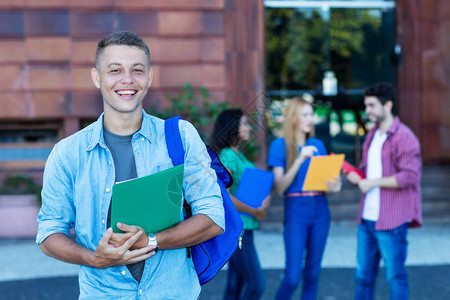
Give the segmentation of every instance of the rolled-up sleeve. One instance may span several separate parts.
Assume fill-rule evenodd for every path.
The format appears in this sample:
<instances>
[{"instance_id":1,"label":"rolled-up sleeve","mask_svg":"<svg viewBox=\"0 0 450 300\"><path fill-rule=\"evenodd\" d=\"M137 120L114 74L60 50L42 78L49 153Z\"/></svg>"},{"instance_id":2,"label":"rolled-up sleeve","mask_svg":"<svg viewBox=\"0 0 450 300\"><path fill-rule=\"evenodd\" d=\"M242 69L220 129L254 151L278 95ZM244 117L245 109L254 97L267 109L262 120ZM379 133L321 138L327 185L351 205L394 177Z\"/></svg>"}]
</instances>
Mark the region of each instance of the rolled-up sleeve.
<instances>
[{"instance_id":1,"label":"rolled-up sleeve","mask_svg":"<svg viewBox=\"0 0 450 300\"><path fill-rule=\"evenodd\" d=\"M75 216L75 210L73 205L71 189L72 186L70 178L59 157L58 144L52 151L46 163L43 178L42 201L42 206L37 218L38 224L38 230L35 243L40 244L49 236L55 233L62 233L68 235L71 227L73 227Z\"/></svg>"},{"instance_id":2,"label":"rolled-up sleeve","mask_svg":"<svg viewBox=\"0 0 450 300\"><path fill-rule=\"evenodd\" d=\"M420 181L421 167L421 160L420 145L417 139L413 136L407 136L398 141L397 154L396 152L398 171L394 175L399 186L402 188L415 185Z\"/></svg>"},{"instance_id":3,"label":"rolled-up sleeve","mask_svg":"<svg viewBox=\"0 0 450 300\"><path fill-rule=\"evenodd\" d=\"M202 214L206 215L216 224L225 230L225 222L223 201L220 188L217 182L217 177L215 172L210 166L211 160L204 144L195 128L188 122L184 121L180 121L180 129L185 151L184 181L183 186L186 201L191 205L193 215L198 214Z\"/></svg>"}]
</instances>

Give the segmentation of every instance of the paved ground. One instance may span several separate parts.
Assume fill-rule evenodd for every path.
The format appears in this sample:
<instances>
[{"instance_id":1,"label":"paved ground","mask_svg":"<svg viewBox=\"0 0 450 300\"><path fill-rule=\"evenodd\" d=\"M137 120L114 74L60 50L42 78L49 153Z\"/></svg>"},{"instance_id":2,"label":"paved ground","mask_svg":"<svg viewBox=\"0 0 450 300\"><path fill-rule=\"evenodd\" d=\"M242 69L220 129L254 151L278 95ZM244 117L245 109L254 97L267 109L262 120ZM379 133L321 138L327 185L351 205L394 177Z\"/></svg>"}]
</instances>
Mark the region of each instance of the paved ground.
<instances>
[{"instance_id":1,"label":"paved ground","mask_svg":"<svg viewBox=\"0 0 450 300\"><path fill-rule=\"evenodd\" d=\"M33 240L0 240L0 299L10 300L23 299L41 299L64 300L77 299L78 292L77 273L78 267L60 262L43 255ZM450 223L429 223L420 229L409 231L409 251L407 264L410 277L411 295L411 300L428 299L437 300L450 298ZM333 223L331 229L324 257L319 290L319 299L331 300L340 299L351 299L354 287L353 276L355 264L356 234L356 226L352 223ZM276 290L282 277L282 270L284 266L284 247L280 228L264 228L255 235L255 241L266 276L267 286L263 299L273 299ZM204 286L201 296L201 300L212 299L221 299L225 281L226 272L222 270L214 280ZM377 299L388 299L388 288L383 279L384 273L380 272L377 289Z\"/></svg>"},{"instance_id":2,"label":"paved ground","mask_svg":"<svg viewBox=\"0 0 450 300\"><path fill-rule=\"evenodd\" d=\"M16 281L0 282L0 299L13 300L76 300L78 296L78 284L76 275L68 277L55 277ZM410 279L411 300L446 300L450 299L450 285L449 283L450 265L444 266L407 267ZM353 279L354 268L324 268L321 273L321 280L319 286L319 292L318 299L323 300L351 300L354 286ZM221 271L212 281L203 287L200 300L217 300L222 299L222 294L225 285L226 271ZM267 285L263 300L273 299L282 275L282 270L265 270ZM376 300L384 300L389 299L389 293L387 284L379 277L376 294ZM293 298L298 299L300 294L298 290Z\"/></svg>"}]
</instances>

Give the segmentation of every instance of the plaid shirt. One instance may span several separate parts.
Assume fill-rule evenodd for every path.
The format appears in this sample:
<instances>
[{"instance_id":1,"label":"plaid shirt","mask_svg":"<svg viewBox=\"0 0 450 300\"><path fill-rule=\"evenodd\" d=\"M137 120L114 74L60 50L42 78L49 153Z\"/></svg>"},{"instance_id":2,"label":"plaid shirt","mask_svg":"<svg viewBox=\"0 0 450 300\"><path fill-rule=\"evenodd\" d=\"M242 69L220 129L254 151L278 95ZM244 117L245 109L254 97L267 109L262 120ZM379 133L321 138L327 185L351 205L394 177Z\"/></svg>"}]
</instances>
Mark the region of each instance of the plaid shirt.
<instances>
[{"instance_id":1,"label":"plaid shirt","mask_svg":"<svg viewBox=\"0 0 450 300\"><path fill-rule=\"evenodd\" d=\"M378 230L389 230L398 227L406 222L410 222L410 227L420 227L422 223L421 190L420 186L421 178L421 158L420 145L418 140L414 133L395 116L395 120L387 132L387 138L382 148L382 169L383 177L394 176L400 188L380 188L380 210L379 217L374 228ZM378 127L375 127L368 133L363 146L363 154L360 169L365 175L367 170L367 160L369 147L373 137ZM363 195L360 205L358 221L360 223L365 200L365 195Z\"/></svg>"}]
</instances>

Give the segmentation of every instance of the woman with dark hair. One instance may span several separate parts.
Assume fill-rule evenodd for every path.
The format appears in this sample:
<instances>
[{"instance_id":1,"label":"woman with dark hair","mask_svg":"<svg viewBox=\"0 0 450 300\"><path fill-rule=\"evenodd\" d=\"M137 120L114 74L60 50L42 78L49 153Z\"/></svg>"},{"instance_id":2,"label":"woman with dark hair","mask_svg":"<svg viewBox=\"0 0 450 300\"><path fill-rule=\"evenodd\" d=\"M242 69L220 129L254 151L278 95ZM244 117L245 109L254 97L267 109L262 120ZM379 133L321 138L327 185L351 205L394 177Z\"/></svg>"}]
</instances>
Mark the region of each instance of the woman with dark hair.
<instances>
[{"instance_id":1,"label":"woman with dark hair","mask_svg":"<svg viewBox=\"0 0 450 300\"><path fill-rule=\"evenodd\" d=\"M245 204L234 196L235 194L243 173L246 168L255 168L255 165L247 159L239 149L239 145L249 139L250 133L250 127L248 123L247 118L240 109L226 109L219 115L214 128L212 139L211 146L218 154L222 164L231 172L233 179L233 184L228 190L232 200L238 211L241 212L241 217L244 223L245 232L243 238L241 249L237 249L229 260L228 267L227 283L223 299L261 299L265 288L265 277L260 265L253 239L253 230L259 228L259 221L265 217L267 208L270 203L270 195L264 200L262 206L258 208L254 208Z\"/></svg>"},{"instance_id":2,"label":"woman with dark hair","mask_svg":"<svg viewBox=\"0 0 450 300\"><path fill-rule=\"evenodd\" d=\"M273 141L269 151L268 164L275 175L274 185L278 194L284 194L284 236L286 256L286 265L284 278L278 290L276 300L283 300L290 299L303 275L301 300L311 300L316 299L317 295L318 282L321 263L330 224L330 214L325 193L318 191L303 191L302 188L311 156L327 154L324 144L319 140L312 137L314 133L314 125L313 121L314 111L312 105L299 96L290 100L285 112L284 131L284 136ZM335 180L327 180L328 191L335 192L340 191L341 185L340 177Z\"/></svg>"}]
</instances>

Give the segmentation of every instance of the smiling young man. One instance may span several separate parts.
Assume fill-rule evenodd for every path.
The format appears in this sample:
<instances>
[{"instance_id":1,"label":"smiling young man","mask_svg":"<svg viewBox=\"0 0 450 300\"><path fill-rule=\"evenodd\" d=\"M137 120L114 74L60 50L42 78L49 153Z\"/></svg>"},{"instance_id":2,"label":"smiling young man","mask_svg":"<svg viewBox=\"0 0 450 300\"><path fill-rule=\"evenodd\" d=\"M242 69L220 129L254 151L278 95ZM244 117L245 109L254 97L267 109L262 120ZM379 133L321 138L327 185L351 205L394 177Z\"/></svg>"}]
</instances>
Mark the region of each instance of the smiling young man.
<instances>
[{"instance_id":1,"label":"smiling young man","mask_svg":"<svg viewBox=\"0 0 450 300\"><path fill-rule=\"evenodd\" d=\"M111 214L110 207L112 186L116 182L148 175L173 166L168 154L164 133L164 121L145 113L142 104L152 81L153 74L151 69L149 48L139 36L131 32L118 32L106 36L98 44L94 68L91 73L94 84L102 93L104 113L91 125L58 143L51 152L45 167L42 197L42 207L38 217L39 227L36 240L45 254L66 262L80 265L79 279L80 289L80 299L196 299L201 290L192 260L188 258L185 247L200 243L222 233L224 228L224 212L220 190L205 147L194 127L186 121L180 122L180 131L185 151L185 164L183 188L185 200L192 206L193 216L173 227L147 236L140 227L129 224L117 224L124 233L113 233L110 226ZM76 242L68 236L71 227L76 231Z\"/></svg>"},{"instance_id":2,"label":"smiling young man","mask_svg":"<svg viewBox=\"0 0 450 300\"><path fill-rule=\"evenodd\" d=\"M390 287L391 299L409 299L408 277L405 267L407 252L407 237L408 227L420 227L422 223L421 194L420 184L421 176L421 154L418 140L411 130L392 114L396 96L396 90L391 84L381 83L367 88L364 92L365 111L369 120L377 125L367 135L363 147L363 154L360 169L366 175L366 179L360 178L355 172L351 172L347 177L350 182L357 185L364 194L361 201L359 216L357 260L355 299L373 299L379 263L382 257L386 270L386 279Z\"/></svg>"}]
</instances>

